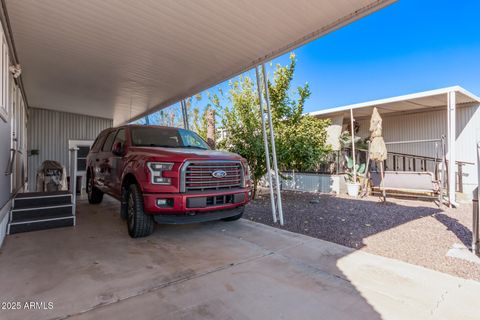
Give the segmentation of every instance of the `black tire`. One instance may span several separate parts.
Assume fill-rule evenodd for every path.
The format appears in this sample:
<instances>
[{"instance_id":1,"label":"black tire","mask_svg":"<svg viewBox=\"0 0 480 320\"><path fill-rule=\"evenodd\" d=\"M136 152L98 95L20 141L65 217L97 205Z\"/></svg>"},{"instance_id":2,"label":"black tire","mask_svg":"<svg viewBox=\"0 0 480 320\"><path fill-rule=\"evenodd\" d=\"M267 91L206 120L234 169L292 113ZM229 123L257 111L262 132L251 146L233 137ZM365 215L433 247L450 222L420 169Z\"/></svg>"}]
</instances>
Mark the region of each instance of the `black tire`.
<instances>
[{"instance_id":1,"label":"black tire","mask_svg":"<svg viewBox=\"0 0 480 320\"><path fill-rule=\"evenodd\" d=\"M127 207L127 226L130 237L135 238L144 237L149 235L153 233L155 224L153 217L154 216L148 215L144 212L143 201L143 197L141 192L139 188L136 184L129 185L126 193Z\"/></svg>"},{"instance_id":2,"label":"black tire","mask_svg":"<svg viewBox=\"0 0 480 320\"><path fill-rule=\"evenodd\" d=\"M94 186L94 180L91 175L92 174L88 174L87 177L87 181L86 186L87 190L88 200L90 204L99 204L102 202L104 193L100 190Z\"/></svg>"},{"instance_id":3,"label":"black tire","mask_svg":"<svg viewBox=\"0 0 480 320\"><path fill-rule=\"evenodd\" d=\"M227 221L227 222L231 221L235 221L240 219L241 218L242 218L244 211L245 208L243 207L241 207L241 213L237 215L230 217L222 219L223 221Z\"/></svg>"}]
</instances>

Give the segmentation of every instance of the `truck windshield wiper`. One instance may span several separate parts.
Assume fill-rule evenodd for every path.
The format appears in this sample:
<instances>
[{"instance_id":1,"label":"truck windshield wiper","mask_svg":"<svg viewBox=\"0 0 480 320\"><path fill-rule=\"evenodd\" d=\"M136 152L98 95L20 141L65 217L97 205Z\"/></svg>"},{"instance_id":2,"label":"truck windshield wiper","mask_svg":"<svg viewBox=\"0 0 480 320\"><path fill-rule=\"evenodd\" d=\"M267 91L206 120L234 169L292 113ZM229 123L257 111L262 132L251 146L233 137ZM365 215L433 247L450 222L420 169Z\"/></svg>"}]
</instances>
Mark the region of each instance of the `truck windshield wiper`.
<instances>
[{"instance_id":1,"label":"truck windshield wiper","mask_svg":"<svg viewBox=\"0 0 480 320\"><path fill-rule=\"evenodd\" d=\"M150 143L152 144L147 144L135 145L137 146L152 147L156 147L173 148L191 148L204 150L208 150L208 149L203 147L190 145L184 146L180 145L176 146L168 145L156 144Z\"/></svg>"},{"instance_id":2,"label":"truck windshield wiper","mask_svg":"<svg viewBox=\"0 0 480 320\"><path fill-rule=\"evenodd\" d=\"M151 143L153 144L148 144L148 145L146 144L141 146L157 147L172 148L174 148L174 146L164 145L159 144L155 144Z\"/></svg>"},{"instance_id":3,"label":"truck windshield wiper","mask_svg":"<svg viewBox=\"0 0 480 320\"><path fill-rule=\"evenodd\" d=\"M178 146L178 148L192 148L204 150L208 150L208 149L203 147L190 145L185 145L187 146Z\"/></svg>"}]
</instances>

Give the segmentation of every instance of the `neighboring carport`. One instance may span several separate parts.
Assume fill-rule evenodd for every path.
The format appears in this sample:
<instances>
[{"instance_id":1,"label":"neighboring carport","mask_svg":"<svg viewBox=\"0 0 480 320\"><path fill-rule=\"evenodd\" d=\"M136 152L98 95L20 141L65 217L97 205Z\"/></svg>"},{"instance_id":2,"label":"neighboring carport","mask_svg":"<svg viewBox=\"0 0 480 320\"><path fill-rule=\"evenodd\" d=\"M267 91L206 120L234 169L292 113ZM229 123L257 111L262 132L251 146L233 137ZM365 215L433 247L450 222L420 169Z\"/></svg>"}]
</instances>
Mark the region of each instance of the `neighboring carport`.
<instances>
[{"instance_id":1,"label":"neighboring carport","mask_svg":"<svg viewBox=\"0 0 480 320\"><path fill-rule=\"evenodd\" d=\"M475 142L479 137L478 129L480 97L459 86L438 89L410 94L317 111L309 114L317 117L331 119L336 129L330 129L331 135L330 139L338 141L343 125L355 121L358 127L357 135L366 138L370 138L369 124L373 109L377 108L384 119L383 124L384 138L389 152L394 151L415 156L437 157L440 163L442 159L442 136L444 136L446 159L445 185L448 192L448 204L458 206L456 199L456 191L463 192L462 177L467 184L466 193L470 196L477 183L476 152L476 146ZM428 171L433 171L432 167L428 165ZM408 171L403 163L403 171ZM392 171L398 170L393 167Z\"/></svg>"}]
</instances>

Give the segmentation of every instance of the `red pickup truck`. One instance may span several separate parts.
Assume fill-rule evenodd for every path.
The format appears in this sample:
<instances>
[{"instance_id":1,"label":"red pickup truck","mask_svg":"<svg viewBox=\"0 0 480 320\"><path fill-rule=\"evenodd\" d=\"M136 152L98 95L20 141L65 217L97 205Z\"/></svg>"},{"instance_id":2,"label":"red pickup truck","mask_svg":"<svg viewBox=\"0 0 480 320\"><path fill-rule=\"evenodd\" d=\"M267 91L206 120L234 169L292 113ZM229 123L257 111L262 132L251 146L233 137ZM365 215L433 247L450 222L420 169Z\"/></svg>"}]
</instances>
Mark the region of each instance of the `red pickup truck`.
<instances>
[{"instance_id":1,"label":"red pickup truck","mask_svg":"<svg viewBox=\"0 0 480 320\"><path fill-rule=\"evenodd\" d=\"M153 232L155 223L178 224L220 220L232 221L241 218L245 206L251 197L251 183L246 160L238 155L221 151L211 150L207 143L194 132L179 128L157 126L127 125L102 131L95 141L87 157L87 191L89 203L97 204L102 201L104 193L109 194L121 202L121 216L127 220L129 234L132 238L147 236Z\"/></svg>"}]
</instances>

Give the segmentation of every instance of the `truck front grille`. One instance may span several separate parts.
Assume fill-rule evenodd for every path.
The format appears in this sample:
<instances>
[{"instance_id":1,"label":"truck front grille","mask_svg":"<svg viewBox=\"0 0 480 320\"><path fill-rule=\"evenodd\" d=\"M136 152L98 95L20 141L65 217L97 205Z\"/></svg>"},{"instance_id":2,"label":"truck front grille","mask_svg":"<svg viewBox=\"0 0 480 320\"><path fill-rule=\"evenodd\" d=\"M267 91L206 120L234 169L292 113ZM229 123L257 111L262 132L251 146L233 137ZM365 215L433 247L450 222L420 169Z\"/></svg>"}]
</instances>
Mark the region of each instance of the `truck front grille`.
<instances>
[{"instance_id":1,"label":"truck front grille","mask_svg":"<svg viewBox=\"0 0 480 320\"><path fill-rule=\"evenodd\" d=\"M243 167L239 161L192 161L186 163L182 169L181 190L183 192L213 191L220 190L229 190L241 188L243 184ZM223 177L214 177L213 172L223 171L227 174Z\"/></svg>"}]
</instances>

